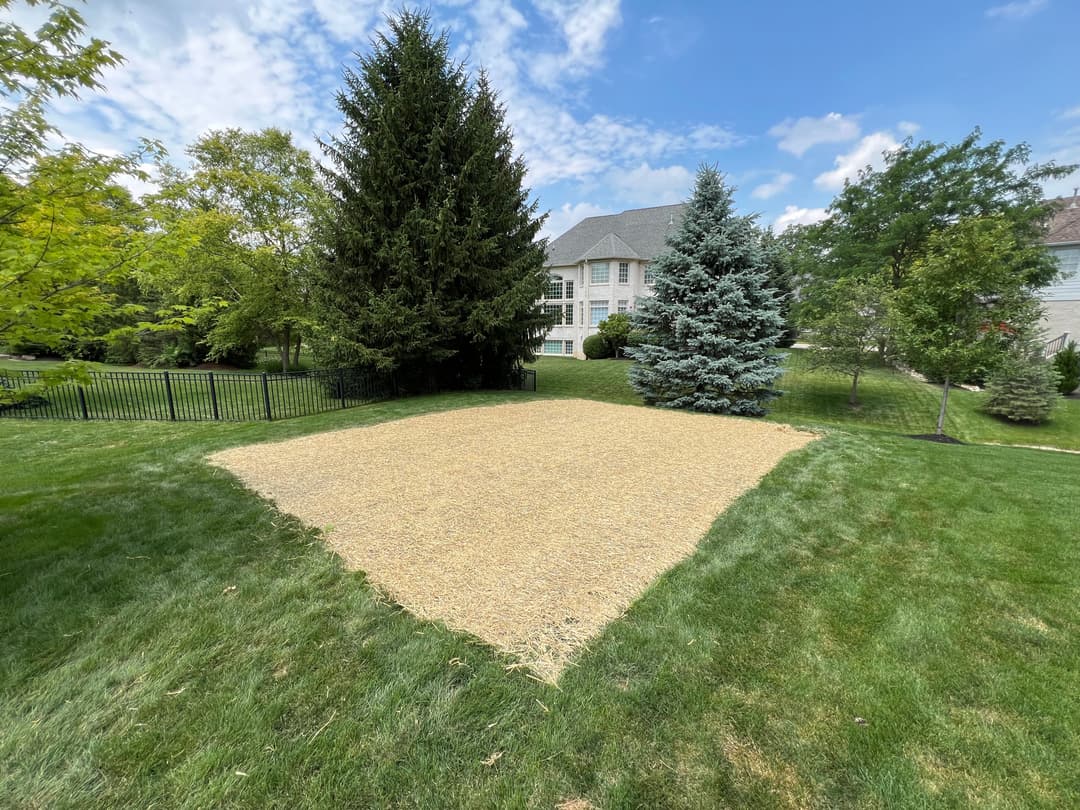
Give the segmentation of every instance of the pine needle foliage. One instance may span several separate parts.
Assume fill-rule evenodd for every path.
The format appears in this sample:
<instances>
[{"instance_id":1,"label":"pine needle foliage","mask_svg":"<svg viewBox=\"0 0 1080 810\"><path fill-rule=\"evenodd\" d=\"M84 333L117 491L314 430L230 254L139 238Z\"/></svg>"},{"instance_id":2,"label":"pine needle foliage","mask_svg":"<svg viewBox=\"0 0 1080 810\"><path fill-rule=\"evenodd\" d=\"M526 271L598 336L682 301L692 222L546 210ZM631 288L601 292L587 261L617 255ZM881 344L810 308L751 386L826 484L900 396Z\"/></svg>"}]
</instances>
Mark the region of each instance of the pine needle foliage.
<instances>
[{"instance_id":1,"label":"pine needle foliage","mask_svg":"<svg viewBox=\"0 0 1080 810\"><path fill-rule=\"evenodd\" d=\"M784 331L781 303L769 283L769 259L753 217L736 215L731 192L715 167L704 166L698 172L695 189L681 225L668 239L669 250L654 262L655 295L640 300L633 317L634 327L644 333L642 344L625 350L637 362L630 372L630 383L647 403L664 407L752 416L764 415L764 405L779 394L772 386L781 373L782 355L775 351Z\"/></svg>"},{"instance_id":2,"label":"pine needle foliage","mask_svg":"<svg viewBox=\"0 0 1080 810\"><path fill-rule=\"evenodd\" d=\"M1062 397L1059 392L1060 376L1053 363L1044 357L1040 346L1024 342L1008 354L999 368L987 382L987 400L985 406L986 411L1014 422L1038 424L1047 420Z\"/></svg>"},{"instance_id":3,"label":"pine needle foliage","mask_svg":"<svg viewBox=\"0 0 1080 810\"><path fill-rule=\"evenodd\" d=\"M1080 387L1080 352L1075 341L1069 341L1066 347L1055 354L1053 363L1060 376L1059 392L1064 395L1069 395Z\"/></svg>"},{"instance_id":4,"label":"pine needle foliage","mask_svg":"<svg viewBox=\"0 0 1080 810\"><path fill-rule=\"evenodd\" d=\"M313 295L321 327L314 349L323 364L356 365L394 373L402 389L505 387L521 363L530 361L550 322L537 305L546 283L544 242L535 240L543 220L524 185L526 164L515 156L504 108L483 72L474 81L461 64L451 61L448 35L433 32L427 14L406 12L392 18L355 69L348 69L336 102L344 118L343 132L322 145L332 167L326 174L332 197L332 213L324 227L325 257Z\"/></svg>"}]
</instances>

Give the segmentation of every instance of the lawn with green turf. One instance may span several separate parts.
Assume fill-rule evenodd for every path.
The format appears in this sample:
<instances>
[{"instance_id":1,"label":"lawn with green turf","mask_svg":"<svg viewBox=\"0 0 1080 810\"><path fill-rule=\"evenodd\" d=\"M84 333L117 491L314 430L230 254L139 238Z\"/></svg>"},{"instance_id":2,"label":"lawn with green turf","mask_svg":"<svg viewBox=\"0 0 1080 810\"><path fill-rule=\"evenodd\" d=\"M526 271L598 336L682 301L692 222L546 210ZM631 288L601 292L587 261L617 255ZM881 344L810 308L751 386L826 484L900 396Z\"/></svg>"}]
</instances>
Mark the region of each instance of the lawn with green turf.
<instances>
[{"instance_id":1,"label":"lawn with green turf","mask_svg":"<svg viewBox=\"0 0 1080 810\"><path fill-rule=\"evenodd\" d=\"M808 370L803 351L787 349L784 374L777 385L784 395L770 404L770 419L793 424L821 424L878 429L910 436L934 432L942 389L887 367L872 368L865 373L859 385L860 407L853 409L846 403L851 379L838 374ZM1080 451L1080 398L1062 399L1049 422L1036 426L1014 424L981 411L985 393L954 388L950 393L945 433L965 442L1049 446ZM629 404L642 404L626 379L631 362L622 360L579 361L565 358L541 358L534 366L538 372L538 392L553 396L577 396Z\"/></svg>"},{"instance_id":2,"label":"lawn with green turf","mask_svg":"<svg viewBox=\"0 0 1080 810\"><path fill-rule=\"evenodd\" d=\"M1080 544L1080 458L1066 454L980 446L942 446L857 427L829 429L824 439L789 457L715 522L696 554L662 577L627 613L597 638L555 687L539 683L475 640L410 616L342 567L317 538L202 459L217 448L447 409L529 398L509 393L415 398L269 424L0 422L0 612L0 807L540 807L583 798L596 807L1065 807L1080 793ZM617 378L625 364L541 362L539 392L627 400Z\"/></svg>"}]
</instances>

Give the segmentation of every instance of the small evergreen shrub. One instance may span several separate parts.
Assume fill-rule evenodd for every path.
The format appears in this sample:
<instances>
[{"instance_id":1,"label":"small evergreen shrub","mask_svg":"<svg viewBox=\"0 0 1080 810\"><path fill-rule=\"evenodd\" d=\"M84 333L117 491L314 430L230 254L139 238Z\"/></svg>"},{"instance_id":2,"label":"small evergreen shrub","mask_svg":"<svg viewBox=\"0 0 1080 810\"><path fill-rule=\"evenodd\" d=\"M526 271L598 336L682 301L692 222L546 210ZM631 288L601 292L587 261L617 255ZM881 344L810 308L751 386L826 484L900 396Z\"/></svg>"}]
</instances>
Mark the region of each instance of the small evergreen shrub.
<instances>
[{"instance_id":1,"label":"small evergreen shrub","mask_svg":"<svg viewBox=\"0 0 1080 810\"><path fill-rule=\"evenodd\" d=\"M1041 352L1019 351L1011 353L999 369L991 375L986 385L987 397L985 411L1015 422L1038 424L1046 420L1060 398L1058 387L1060 376L1054 366L1043 357Z\"/></svg>"},{"instance_id":2,"label":"small evergreen shrub","mask_svg":"<svg viewBox=\"0 0 1080 810\"><path fill-rule=\"evenodd\" d=\"M604 359L612 356L612 351L610 346L603 336L599 334L594 334L585 338L582 345L582 349L587 359Z\"/></svg>"},{"instance_id":3,"label":"small evergreen shrub","mask_svg":"<svg viewBox=\"0 0 1080 810\"><path fill-rule=\"evenodd\" d=\"M1053 361L1054 366L1061 378L1058 390L1063 395L1069 395L1080 386L1080 351L1075 341L1070 341L1067 346L1056 354Z\"/></svg>"}]
</instances>

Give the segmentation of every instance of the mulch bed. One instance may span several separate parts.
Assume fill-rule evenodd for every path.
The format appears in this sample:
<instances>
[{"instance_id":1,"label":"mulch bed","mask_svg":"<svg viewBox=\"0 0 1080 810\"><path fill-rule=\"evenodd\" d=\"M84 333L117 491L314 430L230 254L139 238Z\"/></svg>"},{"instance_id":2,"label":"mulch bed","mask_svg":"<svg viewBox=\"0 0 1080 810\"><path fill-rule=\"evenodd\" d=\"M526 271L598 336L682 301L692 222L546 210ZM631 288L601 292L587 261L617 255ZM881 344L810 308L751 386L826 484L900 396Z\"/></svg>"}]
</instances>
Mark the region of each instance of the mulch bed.
<instances>
[{"instance_id":1,"label":"mulch bed","mask_svg":"<svg viewBox=\"0 0 1080 810\"><path fill-rule=\"evenodd\" d=\"M907 436L910 438L945 444L962 445L965 443L955 438L942 434L912 434Z\"/></svg>"}]
</instances>

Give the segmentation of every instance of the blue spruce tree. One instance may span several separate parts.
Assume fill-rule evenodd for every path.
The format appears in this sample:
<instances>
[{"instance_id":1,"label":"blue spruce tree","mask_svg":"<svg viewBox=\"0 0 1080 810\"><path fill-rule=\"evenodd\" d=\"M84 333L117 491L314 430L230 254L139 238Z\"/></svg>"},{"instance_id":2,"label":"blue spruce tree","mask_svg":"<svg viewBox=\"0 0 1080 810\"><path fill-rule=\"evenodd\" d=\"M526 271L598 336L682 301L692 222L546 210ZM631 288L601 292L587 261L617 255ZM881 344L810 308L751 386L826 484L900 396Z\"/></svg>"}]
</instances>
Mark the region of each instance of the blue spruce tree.
<instances>
[{"instance_id":1,"label":"blue spruce tree","mask_svg":"<svg viewBox=\"0 0 1080 810\"><path fill-rule=\"evenodd\" d=\"M780 304L769 283L769 258L753 218L734 214L732 196L715 167L700 168L694 192L680 228L667 239L669 251L654 261L655 295L639 300L633 326L645 335L642 344L626 351L637 361L630 371L630 383L648 404L716 413L756 416L765 414L764 404L779 395L772 385L780 375L782 356L773 351L783 336L784 324Z\"/></svg>"}]
</instances>

